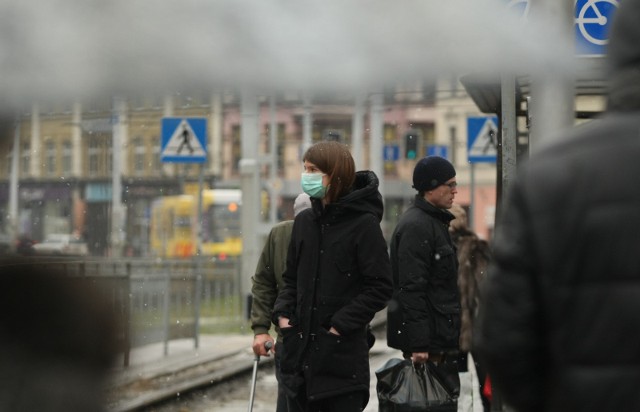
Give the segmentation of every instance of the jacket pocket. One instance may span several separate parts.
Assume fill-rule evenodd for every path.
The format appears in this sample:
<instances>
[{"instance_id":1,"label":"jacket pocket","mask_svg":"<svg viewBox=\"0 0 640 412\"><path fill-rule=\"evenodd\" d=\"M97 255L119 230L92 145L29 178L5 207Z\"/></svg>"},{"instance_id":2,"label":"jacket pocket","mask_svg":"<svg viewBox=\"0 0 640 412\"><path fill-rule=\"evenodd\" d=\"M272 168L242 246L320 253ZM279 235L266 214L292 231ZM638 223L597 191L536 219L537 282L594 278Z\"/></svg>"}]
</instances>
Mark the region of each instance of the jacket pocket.
<instances>
[{"instance_id":1,"label":"jacket pocket","mask_svg":"<svg viewBox=\"0 0 640 412\"><path fill-rule=\"evenodd\" d=\"M280 362L280 368L282 373L294 373L299 370L300 358L300 353L302 342L298 333L298 327L292 326L284 329L280 329L283 337L283 351Z\"/></svg>"},{"instance_id":2,"label":"jacket pocket","mask_svg":"<svg viewBox=\"0 0 640 412\"><path fill-rule=\"evenodd\" d=\"M350 335L336 335L331 333L324 328L320 328L313 345L312 362L311 366L315 375L321 375L357 381L365 379L368 375L368 348L367 343L366 330Z\"/></svg>"},{"instance_id":3,"label":"jacket pocket","mask_svg":"<svg viewBox=\"0 0 640 412\"><path fill-rule=\"evenodd\" d=\"M459 348L459 339L461 324L461 308L459 303L438 303L433 305L435 317L434 318L433 333L435 344L444 348Z\"/></svg>"},{"instance_id":4,"label":"jacket pocket","mask_svg":"<svg viewBox=\"0 0 640 412\"><path fill-rule=\"evenodd\" d=\"M444 246L437 247L433 256L433 267L435 268L434 275L435 279L442 280L449 278L457 280L457 257L454 248L449 245L442 245Z\"/></svg>"}]
</instances>

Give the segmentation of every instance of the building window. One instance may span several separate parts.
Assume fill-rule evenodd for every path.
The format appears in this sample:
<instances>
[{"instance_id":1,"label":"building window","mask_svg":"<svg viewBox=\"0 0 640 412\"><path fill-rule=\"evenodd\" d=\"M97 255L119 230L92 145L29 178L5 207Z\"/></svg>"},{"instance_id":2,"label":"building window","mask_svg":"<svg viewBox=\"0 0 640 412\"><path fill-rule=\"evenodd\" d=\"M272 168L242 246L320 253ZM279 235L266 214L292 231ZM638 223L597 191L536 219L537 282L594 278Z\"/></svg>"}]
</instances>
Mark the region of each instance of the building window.
<instances>
[{"instance_id":1,"label":"building window","mask_svg":"<svg viewBox=\"0 0 640 412\"><path fill-rule=\"evenodd\" d=\"M153 151L151 163L151 167L154 173L155 172L161 172L161 168L160 155L161 157L160 148L160 144L155 144L152 149ZM161 140L157 137L153 139L155 142L159 142Z\"/></svg>"},{"instance_id":2,"label":"building window","mask_svg":"<svg viewBox=\"0 0 640 412\"><path fill-rule=\"evenodd\" d=\"M28 143L22 143L21 161L22 175L27 177L30 173L30 158L31 160L30 151L30 144Z\"/></svg>"},{"instance_id":3,"label":"building window","mask_svg":"<svg viewBox=\"0 0 640 412\"><path fill-rule=\"evenodd\" d=\"M47 140L45 147L45 165L47 173L54 175L56 172L56 146L54 140Z\"/></svg>"},{"instance_id":4,"label":"building window","mask_svg":"<svg viewBox=\"0 0 640 412\"><path fill-rule=\"evenodd\" d=\"M383 129L384 141L384 146L394 147L398 149L390 149L393 150L397 150L398 156L400 152L398 143L398 139L396 130L396 126L392 124L385 124ZM385 160L384 165L385 175L397 177L398 176L397 163L399 163L395 160Z\"/></svg>"},{"instance_id":5,"label":"building window","mask_svg":"<svg viewBox=\"0 0 640 412\"><path fill-rule=\"evenodd\" d=\"M137 137L133 139L134 153L134 173L138 175L144 174L145 168L145 152L144 141L142 137Z\"/></svg>"},{"instance_id":6,"label":"building window","mask_svg":"<svg viewBox=\"0 0 640 412\"><path fill-rule=\"evenodd\" d=\"M104 151L106 156L105 162L106 166L106 173L107 175L111 175L113 170L113 153L112 140L111 136L107 136L104 141L105 141L105 145L107 149L107 150Z\"/></svg>"},{"instance_id":7,"label":"building window","mask_svg":"<svg viewBox=\"0 0 640 412\"><path fill-rule=\"evenodd\" d=\"M284 124L278 124L277 131L277 139L276 148L277 164L278 174L282 175L284 174L285 160L285 133L286 129Z\"/></svg>"},{"instance_id":8,"label":"building window","mask_svg":"<svg viewBox=\"0 0 640 412\"><path fill-rule=\"evenodd\" d=\"M97 138L93 138L89 141L88 156L89 176L97 176L99 171L99 157L100 151L99 142Z\"/></svg>"},{"instance_id":9,"label":"building window","mask_svg":"<svg viewBox=\"0 0 640 412\"><path fill-rule=\"evenodd\" d=\"M62 166L63 170L62 171L64 175L68 175L72 173L72 143L68 140L63 141L62 160Z\"/></svg>"},{"instance_id":10,"label":"building window","mask_svg":"<svg viewBox=\"0 0 640 412\"><path fill-rule=\"evenodd\" d=\"M232 173L235 175L239 174L239 162L242 156L241 141L241 129L240 125L234 125L231 132L232 154L232 166L231 164Z\"/></svg>"}]
</instances>

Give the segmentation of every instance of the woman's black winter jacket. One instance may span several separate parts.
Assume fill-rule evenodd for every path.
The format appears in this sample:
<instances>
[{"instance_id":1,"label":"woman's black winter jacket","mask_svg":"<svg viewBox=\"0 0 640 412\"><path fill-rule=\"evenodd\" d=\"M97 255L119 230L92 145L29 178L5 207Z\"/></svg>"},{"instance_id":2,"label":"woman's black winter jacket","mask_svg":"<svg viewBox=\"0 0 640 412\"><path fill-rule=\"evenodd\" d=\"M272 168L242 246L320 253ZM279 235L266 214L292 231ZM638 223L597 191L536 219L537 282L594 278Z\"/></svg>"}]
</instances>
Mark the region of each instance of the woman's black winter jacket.
<instances>
[{"instance_id":1,"label":"woman's black winter jacket","mask_svg":"<svg viewBox=\"0 0 640 412\"><path fill-rule=\"evenodd\" d=\"M273 321L276 325L280 315L290 318L291 328L282 329L284 349L281 362L282 382L291 395L298 391L304 379L307 397L311 401L355 391L368 392L370 384L369 367L369 347L367 337L368 324L376 313L385 307L392 291L390 264L386 244L380 226L383 210L382 198L378 190L378 179L372 171L357 172L354 188L350 193L323 208L320 200L312 199L313 207L300 213L295 219L284 278L284 286L275 303ZM340 336L327 332L332 326L339 332Z\"/></svg>"}]
</instances>

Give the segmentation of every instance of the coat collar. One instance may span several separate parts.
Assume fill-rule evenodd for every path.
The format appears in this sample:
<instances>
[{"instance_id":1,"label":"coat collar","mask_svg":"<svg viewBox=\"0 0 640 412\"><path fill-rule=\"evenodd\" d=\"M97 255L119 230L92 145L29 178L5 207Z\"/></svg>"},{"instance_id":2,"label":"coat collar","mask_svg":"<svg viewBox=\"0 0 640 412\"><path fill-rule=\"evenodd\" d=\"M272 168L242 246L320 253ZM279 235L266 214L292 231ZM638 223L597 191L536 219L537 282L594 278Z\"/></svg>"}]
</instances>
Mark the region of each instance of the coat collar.
<instances>
[{"instance_id":1,"label":"coat collar","mask_svg":"<svg viewBox=\"0 0 640 412\"><path fill-rule=\"evenodd\" d=\"M426 201L423 197L418 194L416 194L414 201L414 206L424 211L428 214L448 225L451 220L455 219L455 216L447 210L438 208Z\"/></svg>"}]
</instances>

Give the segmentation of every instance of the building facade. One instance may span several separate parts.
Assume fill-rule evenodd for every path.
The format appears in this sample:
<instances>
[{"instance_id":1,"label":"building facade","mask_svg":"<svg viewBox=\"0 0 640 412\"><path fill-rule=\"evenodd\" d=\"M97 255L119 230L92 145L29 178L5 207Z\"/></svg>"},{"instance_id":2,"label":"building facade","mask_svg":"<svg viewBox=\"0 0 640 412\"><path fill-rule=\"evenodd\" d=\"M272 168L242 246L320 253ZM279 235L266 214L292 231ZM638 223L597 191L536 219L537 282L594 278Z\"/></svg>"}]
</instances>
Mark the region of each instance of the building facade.
<instances>
[{"instance_id":1,"label":"building facade","mask_svg":"<svg viewBox=\"0 0 640 412\"><path fill-rule=\"evenodd\" d=\"M122 255L145 256L149 254L149 224L151 203L156 197L188 192L198 183L200 165L161 162L161 125L163 117L202 117L208 120L207 162L202 166L205 185L212 188L232 188L240 186L239 162L242 156L241 135L242 119L240 93L225 92L140 98L71 103L67 105L34 105L16 121L17 151L11 143L0 146L0 201L0 232L9 232L13 224L15 236L23 234L40 241L50 233L78 233L84 235L93 256L111 255L110 240L114 179L119 179L126 231L123 235ZM496 169L494 163L472 164L467 161L466 118L481 115L456 78L435 82L399 86L382 91L383 152L383 192L387 206L383 228L388 235L415 193L411 186L412 170L416 162L434 147L443 148L458 171L459 192L457 202L473 210L471 220L476 231L485 238L490 237L496 200ZM361 152L356 154L358 169L370 169L371 113L367 97L361 106L356 105L354 96L309 96L293 92L259 98L259 154L271 160L263 166L263 190L276 192L276 220L291 218L292 201L300 191L301 154L304 140L335 139L352 146L358 140ZM18 214L10 217L11 174L14 158L18 163L17 190ZM275 165L275 173L269 173L269 164ZM275 147L274 157L270 157L270 147ZM276 139L275 146L269 143L272 136Z\"/></svg>"}]
</instances>

